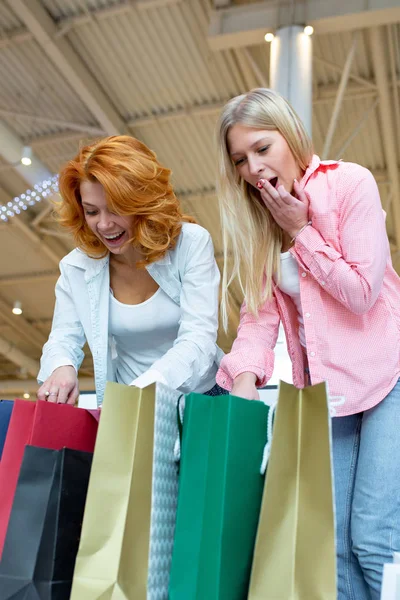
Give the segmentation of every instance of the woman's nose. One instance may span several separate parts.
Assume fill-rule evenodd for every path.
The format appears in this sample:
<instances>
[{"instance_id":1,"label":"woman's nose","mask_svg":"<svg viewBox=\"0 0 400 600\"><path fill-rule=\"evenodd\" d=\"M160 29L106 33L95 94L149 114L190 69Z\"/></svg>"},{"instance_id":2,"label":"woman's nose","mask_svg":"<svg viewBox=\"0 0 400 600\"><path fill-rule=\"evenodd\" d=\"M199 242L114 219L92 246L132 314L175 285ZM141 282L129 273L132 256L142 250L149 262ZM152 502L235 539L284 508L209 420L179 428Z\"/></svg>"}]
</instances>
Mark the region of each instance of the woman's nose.
<instances>
[{"instance_id":1,"label":"woman's nose","mask_svg":"<svg viewBox=\"0 0 400 600\"><path fill-rule=\"evenodd\" d=\"M112 218L110 214L105 212L104 213L100 213L98 223L97 225L98 229L103 230L101 231L106 231L112 227Z\"/></svg>"},{"instance_id":2,"label":"woman's nose","mask_svg":"<svg viewBox=\"0 0 400 600\"><path fill-rule=\"evenodd\" d=\"M256 157L253 157L248 159L249 170L252 175L257 175L261 174L264 168L262 164L261 163L260 158Z\"/></svg>"}]
</instances>

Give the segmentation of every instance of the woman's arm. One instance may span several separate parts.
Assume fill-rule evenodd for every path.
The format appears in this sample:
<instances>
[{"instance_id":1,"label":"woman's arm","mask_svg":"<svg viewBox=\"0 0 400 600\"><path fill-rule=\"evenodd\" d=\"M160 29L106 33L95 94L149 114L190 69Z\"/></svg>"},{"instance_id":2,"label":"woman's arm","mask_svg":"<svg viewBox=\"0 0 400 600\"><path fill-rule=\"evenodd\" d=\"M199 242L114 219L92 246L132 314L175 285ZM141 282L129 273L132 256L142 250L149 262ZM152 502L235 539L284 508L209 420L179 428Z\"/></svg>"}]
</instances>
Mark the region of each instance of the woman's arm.
<instances>
[{"instance_id":1,"label":"woman's arm","mask_svg":"<svg viewBox=\"0 0 400 600\"><path fill-rule=\"evenodd\" d=\"M372 174L366 169L358 165L348 164L341 177L338 188L340 211L340 220L338 234L340 238L341 252L329 245L315 228L311 226L306 227L296 238L293 251L300 265L310 272L316 281L333 297L355 314L364 314L372 308L380 292L390 250L385 226L385 222L377 186Z\"/></svg>"},{"instance_id":2,"label":"woman's arm","mask_svg":"<svg viewBox=\"0 0 400 600\"><path fill-rule=\"evenodd\" d=\"M248 311L245 303L241 306L240 321L237 337L233 345L230 353L223 358L217 376L217 383L223 387L245 397L256 394L255 388L265 386L272 375L274 366L274 349L278 338L280 317L275 298L271 298L259 309L257 317Z\"/></svg>"},{"instance_id":3,"label":"woman's arm","mask_svg":"<svg viewBox=\"0 0 400 600\"><path fill-rule=\"evenodd\" d=\"M48 340L44 346L41 361L41 366L37 381L41 384L49 378L53 372L60 367L67 366L72 366L77 373L84 357L82 349L86 340L82 325L78 316L67 276L62 265L60 265L61 274L57 282L55 290L56 300L51 333Z\"/></svg>"},{"instance_id":4,"label":"woman's arm","mask_svg":"<svg viewBox=\"0 0 400 600\"><path fill-rule=\"evenodd\" d=\"M196 389L204 377L206 377L216 358L217 349L216 342L218 326L218 306L220 274L214 256L214 250L211 238L208 232L199 228L194 237L188 250L185 264L181 274L182 286L180 300L181 316L178 334L173 346L169 351L152 365L151 370L159 371L170 387L187 392Z\"/></svg>"}]
</instances>

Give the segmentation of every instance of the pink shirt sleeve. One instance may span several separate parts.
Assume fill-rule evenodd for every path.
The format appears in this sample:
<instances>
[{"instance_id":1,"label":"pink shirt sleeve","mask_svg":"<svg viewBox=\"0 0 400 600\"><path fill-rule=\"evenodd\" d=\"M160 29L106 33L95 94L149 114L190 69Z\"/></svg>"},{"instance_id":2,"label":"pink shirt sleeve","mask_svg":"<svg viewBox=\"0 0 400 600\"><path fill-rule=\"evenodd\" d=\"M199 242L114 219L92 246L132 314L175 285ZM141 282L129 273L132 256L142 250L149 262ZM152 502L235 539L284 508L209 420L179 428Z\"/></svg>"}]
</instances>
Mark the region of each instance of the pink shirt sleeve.
<instances>
[{"instance_id":1,"label":"pink shirt sleeve","mask_svg":"<svg viewBox=\"0 0 400 600\"><path fill-rule=\"evenodd\" d=\"M360 315L369 311L374 304L381 290L387 262L390 253L385 226L385 220L376 183L371 173L361 166L349 163L338 184L337 191L337 202L340 212L339 236L341 252L329 245L313 226L306 227L296 239L295 245L291 251L296 257L300 265L309 271L318 283L334 298L352 312Z\"/></svg>"},{"instance_id":2,"label":"pink shirt sleeve","mask_svg":"<svg viewBox=\"0 0 400 600\"><path fill-rule=\"evenodd\" d=\"M223 358L217 375L217 383L225 389L232 390L233 380L239 375L245 372L253 372L257 377L257 387L265 386L272 375L274 364L274 351L279 331L280 317L275 298L265 303L259 310L257 317L248 311L245 302L242 306L240 314L240 322L237 336L230 353Z\"/></svg>"}]
</instances>

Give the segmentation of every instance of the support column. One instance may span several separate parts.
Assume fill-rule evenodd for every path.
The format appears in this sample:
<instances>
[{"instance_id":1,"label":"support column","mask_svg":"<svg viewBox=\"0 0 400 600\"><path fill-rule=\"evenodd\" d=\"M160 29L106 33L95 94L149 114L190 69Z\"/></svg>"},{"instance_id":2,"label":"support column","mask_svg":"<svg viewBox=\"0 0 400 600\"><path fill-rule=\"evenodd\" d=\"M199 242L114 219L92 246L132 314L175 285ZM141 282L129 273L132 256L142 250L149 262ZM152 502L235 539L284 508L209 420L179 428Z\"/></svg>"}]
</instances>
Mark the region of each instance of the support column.
<instances>
[{"instance_id":1,"label":"support column","mask_svg":"<svg viewBox=\"0 0 400 600\"><path fill-rule=\"evenodd\" d=\"M270 87L288 100L304 123L307 132L311 137L312 131L312 38L304 33L304 26L292 25L278 29L271 44L270 61Z\"/></svg>"}]
</instances>

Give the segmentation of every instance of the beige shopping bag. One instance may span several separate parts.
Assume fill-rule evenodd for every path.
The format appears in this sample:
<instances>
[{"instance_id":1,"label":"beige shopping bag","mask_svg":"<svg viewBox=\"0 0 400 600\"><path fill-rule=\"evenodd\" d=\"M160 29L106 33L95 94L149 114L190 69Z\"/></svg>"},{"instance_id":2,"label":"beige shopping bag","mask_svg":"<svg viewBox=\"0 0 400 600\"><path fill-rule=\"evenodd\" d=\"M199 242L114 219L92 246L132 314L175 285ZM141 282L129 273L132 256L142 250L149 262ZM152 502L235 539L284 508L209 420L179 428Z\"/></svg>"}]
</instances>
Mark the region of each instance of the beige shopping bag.
<instances>
[{"instance_id":1,"label":"beige shopping bag","mask_svg":"<svg viewBox=\"0 0 400 600\"><path fill-rule=\"evenodd\" d=\"M289 384L281 382L274 426L272 444L265 485L252 568L249 600L336 600L336 568L333 482L331 450L330 419L326 388L323 383L300 390Z\"/></svg>"},{"instance_id":2,"label":"beige shopping bag","mask_svg":"<svg viewBox=\"0 0 400 600\"><path fill-rule=\"evenodd\" d=\"M168 594L169 572L172 553L177 497L177 469L174 459L174 446L178 433L177 427L176 404L180 394L160 384L152 385L143 389L111 383L107 383L96 443L80 542L74 573L71 600L167 600Z\"/></svg>"}]
</instances>

